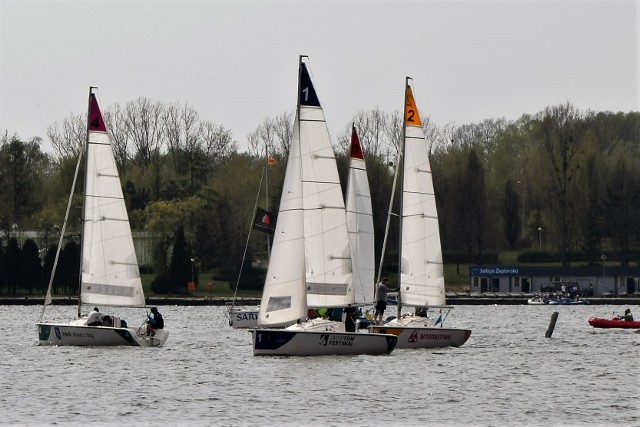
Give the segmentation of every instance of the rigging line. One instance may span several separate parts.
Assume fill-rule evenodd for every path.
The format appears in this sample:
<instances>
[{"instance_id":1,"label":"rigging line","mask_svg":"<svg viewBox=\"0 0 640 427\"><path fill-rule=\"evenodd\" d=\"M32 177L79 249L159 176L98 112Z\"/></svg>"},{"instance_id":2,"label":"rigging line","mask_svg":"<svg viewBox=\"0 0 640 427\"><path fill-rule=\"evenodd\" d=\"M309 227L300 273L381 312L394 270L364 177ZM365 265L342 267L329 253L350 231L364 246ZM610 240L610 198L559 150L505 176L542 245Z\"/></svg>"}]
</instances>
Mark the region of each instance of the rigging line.
<instances>
[{"instance_id":1,"label":"rigging line","mask_svg":"<svg viewBox=\"0 0 640 427\"><path fill-rule=\"evenodd\" d=\"M55 275L64 236L66 229L75 188L77 182L77 178L79 174L80 166L83 155L82 149L79 154L71 190L66 211L64 220L60 234L59 240L48 286L46 295L41 314L40 321L41 323L43 321L45 309L51 302L51 291L53 282ZM79 301L80 297L78 297Z\"/></svg>"},{"instance_id":2,"label":"rigging line","mask_svg":"<svg viewBox=\"0 0 640 427\"><path fill-rule=\"evenodd\" d=\"M249 242L250 237L252 232L255 213L257 211L258 203L260 196L260 192L262 184L268 165L265 164L263 167L263 171L261 177L256 196L256 200L254 206L254 214L250 219L250 223L248 236L246 241L244 250L240 269L238 275L234 292L232 303L233 308L233 302L235 302L236 298L243 267L245 260Z\"/></svg>"}]
</instances>

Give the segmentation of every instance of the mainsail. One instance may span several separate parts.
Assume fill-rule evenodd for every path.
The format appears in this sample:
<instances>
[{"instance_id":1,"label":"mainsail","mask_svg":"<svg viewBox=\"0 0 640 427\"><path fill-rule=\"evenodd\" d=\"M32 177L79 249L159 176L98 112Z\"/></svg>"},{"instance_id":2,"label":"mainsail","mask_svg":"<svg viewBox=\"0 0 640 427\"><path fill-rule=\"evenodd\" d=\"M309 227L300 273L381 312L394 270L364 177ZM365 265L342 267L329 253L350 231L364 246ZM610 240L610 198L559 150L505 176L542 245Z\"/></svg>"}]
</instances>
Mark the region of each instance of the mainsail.
<instances>
[{"instance_id":1,"label":"mainsail","mask_svg":"<svg viewBox=\"0 0 640 427\"><path fill-rule=\"evenodd\" d=\"M112 306L145 306L145 301L124 198L118 173L110 141L95 95L91 92L90 99L86 164L82 243L81 303Z\"/></svg>"},{"instance_id":2,"label":"mainsail","mask_svg":"<svg viewBox=\"0 0 640 427\"><path fill-rule=\"evenodd\" d=\"M351 155L346 200L347 224L353 257L353 280L356 305L374 304L374 287L375 273L374 234L371 198L364 155L355 126L353 126L351 140Z\"/></svg>"},{"instance_id":3,"label":"mainsail","mask_svg":"<svg viewBox=\"0 0 640 427\"><path fill-rule=\"evenodd\" d=\"M402 183L401 226L401 266L400 283L401 303L405 306L437 306L446 304L445 296L443 264L437 210L429 158L422 123L413 95L411 87L407 82L406 86L403 166Z\"/></svg>"},{"instance_id":4,"label":"mainsail","mask_svg":"<svg viewBox=\"0 0 640 427\"><path fill-rule=\"evenodd\" d=\"M300 60L298 99L293 136L290 149L269 266L261 303L258 324L262 326L275 326L287 324L306 317L307 307L343 307L354 303L351 267L351 252L346 222L345 209L335 158L323 112L305 63Z\"/></svg>"}]
</instances>

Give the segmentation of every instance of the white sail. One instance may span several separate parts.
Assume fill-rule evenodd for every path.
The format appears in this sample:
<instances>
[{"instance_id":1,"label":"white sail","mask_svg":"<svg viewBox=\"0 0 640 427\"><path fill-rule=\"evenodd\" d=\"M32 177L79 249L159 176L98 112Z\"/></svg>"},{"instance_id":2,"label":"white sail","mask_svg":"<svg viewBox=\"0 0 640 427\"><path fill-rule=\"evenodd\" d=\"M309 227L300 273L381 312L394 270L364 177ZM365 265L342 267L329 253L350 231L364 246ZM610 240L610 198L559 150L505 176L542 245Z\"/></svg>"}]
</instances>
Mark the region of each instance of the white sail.
<instances>
[{"instance_id":1,"label":"white sail","mask_svg":"<svg viewBox=\"0 0 640 427\"><path fill-rule=\"evenodd\" d=\"M401 269L400 281L401 303L405 306L427 306L442 305L446 303L445 294L443 264L438 219L431 171L425 137L418 111L413 96L411 88L408 84L406 90L405 127L403 166L402 204Z\"/></svg>"},{"instance_id":2,"label":"white sail","mask_svg":"<svg viewBox=\"0 0 640 427\"><path fill-rule=\"evenodd\" d=\"M294 133L291 144L270 260L259 312L258 326L276 326L288 324L306 317L307 307L335 307L353 304L354 299L351 270L351 252L346 223L345 207L338 174L336 162L323 112L305 64L301 61L299 75L298 109L294 125Z\"/></svg>"},{"instance_id":3,"label":"white sail","mask_svg":"<svg viewBox=\"0 0 640 427\"><path fill-rule=\"evenodd\" d=\"M87 149L84 204L84 220L82 236L82 249L81 302L84 304L116 306L145 306L145 300L140 278L138 265L133 243L129 221L118 173L109 137L103 122L97 102L92 94L90 105L90 121L96 125L89 128Z\"/></svg>"},{"instance_id":4,"label":"white sail","mask_svg":"<svg viewBox=\"0 0 640 427\"><path fill-rule=\"evenodd\" d=\"M288 158L279 209L268 268L263 290L257 324L261 326L278 326L287 325L306 316L306 304L304 258L302 198L302 184L300 179L301 167L298 118L296 114L293 136Z\"/></svg>"},{"instance_id":5,"label":"white sail","mask_svg":"<svg viewBox=\"0 0 640 427\"><path fill-rule=\"evenodd\" d=\"M300 109L300 139L302 166L305 259L307 303L310 307L335 307L353 304L354 298L351 269L351 253L346 223L345 206L334 153L322 109L319 103L309 102L305 104L301 102ZM305 82L306 69L303 63L302 82ZM307 80L312 90L311 80Z\"/></svg>"},{"instance_id":6,"label":"white sail","mask_svg":"<svg viewBox=\"0 0 640 427\"><path fill-rule=\"evenodd\" d=\"M350 164L346 200L347 224L353 257L353 283L356 304L362 305L374 303L374 284L375 276L374 231L371 198L365 161L358 136L354 126L352 131Z\"/></svg>"}]
</instances>

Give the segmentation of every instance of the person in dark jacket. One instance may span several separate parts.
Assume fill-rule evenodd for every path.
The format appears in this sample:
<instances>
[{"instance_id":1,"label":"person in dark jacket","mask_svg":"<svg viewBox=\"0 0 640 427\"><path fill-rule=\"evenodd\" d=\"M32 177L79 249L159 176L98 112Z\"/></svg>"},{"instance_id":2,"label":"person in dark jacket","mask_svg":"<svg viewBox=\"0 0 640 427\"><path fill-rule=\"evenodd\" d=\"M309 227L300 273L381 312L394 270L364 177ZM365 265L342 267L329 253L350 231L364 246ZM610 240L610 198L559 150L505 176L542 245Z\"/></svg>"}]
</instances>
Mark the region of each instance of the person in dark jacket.
<instances>
[{"instance_id":1,"label":"person in dark jacket","mask_svg":"<svg viewBox=\"0 0 640 427\"><path fill-rule=\"evenodd\" d=\"M147 336L151 335L151 336L155 335L155 330L164 328L164 321L162 316L156 307L152 307L151 312L154 316L148 316L147 326L147 330L146 334Z\"/></svg>"}]
</instances>

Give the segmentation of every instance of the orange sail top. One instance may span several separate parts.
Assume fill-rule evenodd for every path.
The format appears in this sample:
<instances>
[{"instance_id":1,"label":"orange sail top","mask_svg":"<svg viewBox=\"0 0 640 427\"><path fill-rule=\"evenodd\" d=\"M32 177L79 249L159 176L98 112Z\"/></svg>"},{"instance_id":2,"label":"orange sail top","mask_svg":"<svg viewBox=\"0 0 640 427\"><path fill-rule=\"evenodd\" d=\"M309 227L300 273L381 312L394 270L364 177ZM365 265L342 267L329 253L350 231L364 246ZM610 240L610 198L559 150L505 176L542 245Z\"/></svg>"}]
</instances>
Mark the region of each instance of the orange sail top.
<instances>
[{"instance_id":1,"label":"orange sail top","mask_svg":"<svg viewBox=\"0 0 640 427\"><path fill-rule=\"evenodd\" d=\"M407 125L422 126L421 119L413 96L412 91L410 86L407 86L405 112L405 121Z\"/></svg>"}]
</instances>

